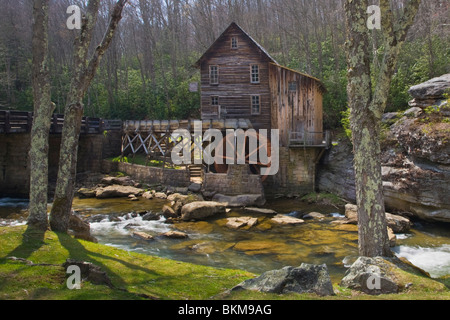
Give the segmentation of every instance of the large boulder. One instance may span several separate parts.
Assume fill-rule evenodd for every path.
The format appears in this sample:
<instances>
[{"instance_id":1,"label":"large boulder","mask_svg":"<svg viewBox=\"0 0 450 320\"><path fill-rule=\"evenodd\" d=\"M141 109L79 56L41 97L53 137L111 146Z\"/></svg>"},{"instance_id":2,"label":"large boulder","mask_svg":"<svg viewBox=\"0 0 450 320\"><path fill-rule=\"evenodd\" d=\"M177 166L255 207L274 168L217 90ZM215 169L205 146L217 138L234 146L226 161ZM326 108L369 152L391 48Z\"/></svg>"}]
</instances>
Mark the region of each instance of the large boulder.
<instances>
[{"instance_id":1,"label":"large boulder","mask_svg":"<svg viewBox=\"0 0 450 320\"><path fill-rule=\"evenodd\" d=\"M392 271L395 266L391 263L382 257L376 257L372 258L368 257L359 257L347 271L340 283L341 286L360 291L372 295L398 293L399 289L395 275Z\"/></svg>"},{"instance_id":2,"label":"large boulder","mask_svg":"<svg viewBox=\"0 0 450 320\"><path fill-rule=\"evenodd\" d=\"M260 194L247 194L241 195L231 196L220 194L215 194L212 199L213 201L223 203L228 207L234 207L263 206L266 202L264 195Z\"/></svg>"},{"instance_id":3,"label":"large boulder","mask_svg":"<svg viewBox=\"0 0 450 320\"><path fill-rule=\"evenodd\" d=\"M266 272L256 278L247 280L233 288L232 291L239 290L250 290L268 293L284 294L289 293L314 293L321 296L325 296L334 295L333 287L331 281L326 265L315 265L303 263L301 266L296 268L291 266L285 267L279 270L274 270Z\"/></svg>"},{"instance_id":4,"label":"large boulder","mask_svg":"<svg viewBox=\"0 0 450 320\"><path fill-rule=\"evenodd\" d=\"M196 202L188 203L182 207L181 212L181 219L186 221L193 220L201 220L220 214L225 213L226 206L222 203L211 201L198 201Z\"/></svg>"},{"instance_id":5,"label":"large boulder","mask_svg":"<svg viewBox=\"0 0 450 320\"><path fill-rule=\"evenodd\" d=\"M110 186L97 188L96 191L96 197L102 199L106 198L127 197L131 195L135 195L136 196L140 195L145 191L142 189L131 186L113 185Z\"/></svg>"},{"instance_id":6,"label":"large boulder","mask_svg":"<svg viewBox=\"0 0 450 320\"><path fill-rule=\"evenodd\" d=\"M450 74L446 74L439 77L434 78L430 80L412 87L408 91L411 96L413 96L414 100L410 102L410 106L427 107L433 105L439 100L444 99L445 92L450 93Z\"/></svg>"},{"instance_id":7,"label":"large boulder","mask_svg":"<svg viewBox=\"0 0 450 320\"><path fill-rule=\"evenodd\" d=\"M408 218L397 215L385 212L386 218L387 226L392 229L393 232L398 233L404 233L410 230L412 224ZM345 204L345 215L348 220L348 223L357 224L358 219L357 214L357 206L352 204Z\"/></svg>"},{"instance_id":8,"label":"large boulder","mask_svg":"<svg viewBox=\"0 0 450 320\"><path fill-rule=\"evenodd\" d=\"M91 235L90 230L90 225L88 222L84 221L78 216L72 213L69 217L69 223L68 227L73 233L75 237L76 238L92 242L97 242L97 239Z\"/></svg>"}]
</instances>

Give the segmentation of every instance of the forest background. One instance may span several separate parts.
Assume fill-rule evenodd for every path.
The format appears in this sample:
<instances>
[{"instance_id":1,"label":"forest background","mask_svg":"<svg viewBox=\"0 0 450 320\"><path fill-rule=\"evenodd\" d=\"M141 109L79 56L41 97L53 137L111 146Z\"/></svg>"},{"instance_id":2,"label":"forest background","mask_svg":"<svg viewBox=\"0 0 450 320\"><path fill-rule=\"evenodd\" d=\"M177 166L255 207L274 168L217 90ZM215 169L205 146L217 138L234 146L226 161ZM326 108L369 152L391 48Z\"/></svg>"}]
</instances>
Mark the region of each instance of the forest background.
<instances>
[{"instance_id":1,"label":"forest background","mask_svg":"<svg viewBox=\"0 0 450 320\"><path fill-rule=\"evenodd\" d=\"M198 59L231 22L236 22L258 42L281 64L321 79L327 89L324 101L324 123L326 129L339 128L347 110L347 68L345 52L345 18L343 0L131 0L125 9L117 32L85 97L85 115L110 119L200 119L200 92L189 92L189 83L200 83L200 73L193 65ZM424 0L401 53L390 91L387 112L404 110L408 108L409 95L408 90L411 86L450 72L450 2L446 0ZM31 79L31 69L32 6L29 0L0 0L2 4L0 14L0 109L33 111L33 102ZM67 29L66 22L70 15L65 12L70 5L80 5L82 12L86 1L72 0L52 0L50 4L50 72L52 84L52 101L56 102L56 113L63 113L71 77L74 38L78 32ZM99 43L108 23L110 10L114 4L115 0L103 0L100 8L98 29L95 34L93 43ZM374 28L371 43L371 68L376 70L381 63L384 51L380 32ZM395 13L401 13L405 0L393 0L392 5Z\"/></svg>"}]
</instances>

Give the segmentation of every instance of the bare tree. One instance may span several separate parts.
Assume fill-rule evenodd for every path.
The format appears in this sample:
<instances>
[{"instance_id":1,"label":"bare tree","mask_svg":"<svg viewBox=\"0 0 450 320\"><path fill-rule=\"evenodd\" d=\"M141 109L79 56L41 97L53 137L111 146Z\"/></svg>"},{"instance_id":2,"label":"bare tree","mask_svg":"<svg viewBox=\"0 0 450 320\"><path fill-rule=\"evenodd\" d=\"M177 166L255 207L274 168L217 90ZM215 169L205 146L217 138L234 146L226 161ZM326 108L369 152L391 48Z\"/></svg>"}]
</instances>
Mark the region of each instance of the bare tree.
<instances>
[{"instance_id":1,"label":"bare tree","mask_svg":"<svg viewBox=\"0 0 450 320\"><path fill-rule=\"evenodd\" d=\"M74 186L76 178L76 174L78 143L81 128L81 124L83 113L83 98L91 82L95 75L101 59L111 42L118 25L122 17L122 12L127 0L118 0L113 8L109 25L100 44L96 48L91 58L88 59L89 50L98 14L99 8L100 0L90 0L87 7L86 15L84 16L80 33L75 42L74 53L74 63L72 80L67 98L64 116L65 120L62 135L59 164L59 168L55 196L50 217L50 225L52 230L66 232L71 211L74 192Z\"/></svg>"},{"instance_id":2,"label":"bare tree","mask_svg":"<svg viewBox=\"0 0 450 320\"><path fill-rule=\"evenodd\" d=\"M391 80L395 70L399 52L406 38L407 32L413 22L419 7L421 0L410 0L404 9L399 21L395 22L389 0L380 0L380 5L382 17L382 31L384 39L385 53L374 86L371 79L370 59L369 30L366 23L368 15L367 16L368 0L357 1L346 0L345 7L347 30L348 88L349 105L351 109L351 126L355 160L356 192L358 211L359 250L360 256L391 256L388 239L381 172L380 147L380 131L381 119L386 107Z\"/></svg>"}]
</instances>

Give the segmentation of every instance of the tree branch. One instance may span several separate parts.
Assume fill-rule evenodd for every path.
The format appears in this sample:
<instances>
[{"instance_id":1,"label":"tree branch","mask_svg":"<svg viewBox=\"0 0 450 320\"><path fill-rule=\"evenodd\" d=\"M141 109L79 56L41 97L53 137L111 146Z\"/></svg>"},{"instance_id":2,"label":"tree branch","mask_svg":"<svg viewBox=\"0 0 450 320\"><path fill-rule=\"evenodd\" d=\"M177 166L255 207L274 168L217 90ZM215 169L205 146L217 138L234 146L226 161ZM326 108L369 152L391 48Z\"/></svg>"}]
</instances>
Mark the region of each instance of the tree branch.
<instances>
[{"instance_id":1,"label":"tree branch","mask_svg":"<svg viewBox=\"0 0 450 320\"><path fill-rule=\"evenodd\" d=\"M405 10L400 20L397 24L394 24L394 17L391 9L389 0L380 0L380 5L382 17L382 30L384 37L385 54L380 68L374 92L374 96L370 108L375 115L380 119L386 107L390 87L393 75L394 74L400 50L406 38L407 32L413 23L421 2L421 0L411 0L409 4L405 6Z\"/></svg>"},{"instance_id":2,"label":"tree branch","mask_svg":"<svg viewBox=\"0 0 450 320\"><path fill-rule=\"evenodd\" d=\"M101 43L99 44L95 50L82 79L83 93L87 90L91 81L95 75L96 71L105 52L109 46L114 36L115 32L122 17L123 8L126 4L128 0L118 0L113 9L110 20L109 25L105 33Z\"/></svg>"}]
</instances>

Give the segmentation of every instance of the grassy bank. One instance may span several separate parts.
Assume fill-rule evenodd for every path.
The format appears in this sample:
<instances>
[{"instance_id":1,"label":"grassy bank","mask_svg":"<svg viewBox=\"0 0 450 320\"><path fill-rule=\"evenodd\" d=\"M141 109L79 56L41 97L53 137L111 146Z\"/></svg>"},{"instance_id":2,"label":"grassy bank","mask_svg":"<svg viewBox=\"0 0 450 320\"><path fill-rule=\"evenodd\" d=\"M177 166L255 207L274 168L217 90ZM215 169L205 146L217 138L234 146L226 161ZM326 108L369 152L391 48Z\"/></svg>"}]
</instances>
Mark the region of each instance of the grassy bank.
<instances>
[{"instance_id":1,"label":"grassy bank","mask_svg":"<svg viewBox=\"0 0 450 320\"><path fill-rule=\"evenodd\" d=\"M302 295L294 294L286 295L264 294L244 291L231 294L223 294L226 290L255 275L244 271L214 268L196 265L130 252L107 246L76 239L68 235L48 231L44 233L22 226L0 228L0 299L156 299L189 299L193 300L214 299L260 299L264 300L281 299L319 299L318 296L306 294ZM404 283L412 283L409 289L399 294L373 297L335 286L338 296L325 298L328 299L450 299L450 291L441 283L409 272L399 271L399 275ZM102 268L109 276L113 285L112 289L105 285L95 285L88 282L83 282L80 290L69 290L66 285L67 275L61 265L69 258L90 262ZM9 257L22 258L14 260Z\"/></svg>"}]
</instances>

